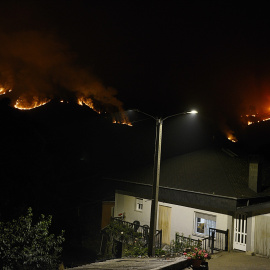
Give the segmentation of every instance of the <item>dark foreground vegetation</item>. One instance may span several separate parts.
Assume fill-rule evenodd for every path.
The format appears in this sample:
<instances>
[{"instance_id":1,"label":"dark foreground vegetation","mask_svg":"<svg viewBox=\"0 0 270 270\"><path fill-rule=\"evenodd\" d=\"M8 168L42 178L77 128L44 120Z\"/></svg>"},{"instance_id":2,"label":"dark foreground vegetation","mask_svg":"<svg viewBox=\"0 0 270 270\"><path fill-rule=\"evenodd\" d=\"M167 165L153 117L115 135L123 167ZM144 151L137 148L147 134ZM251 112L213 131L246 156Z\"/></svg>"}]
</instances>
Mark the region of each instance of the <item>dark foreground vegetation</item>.
<instances>
[{"instance_id":1,"label":"dark foreground vegetation","mask_svg":"<svg viewBox=\"0 0 270 270\"><path fill-rule=\"evenodd\" d=\"M36 270L34 269L51 270L58 269L61 262L62 245L64 241L64 232L62 231L60 235L56 236L50 233L49 230L51 224L52 218L51 216L45 217L43 214L35 224L33 221L32 209L29 207L27 214L11 221L12 222L0 222L0 269L23 270Z\"/></svg>"}]
</instances>

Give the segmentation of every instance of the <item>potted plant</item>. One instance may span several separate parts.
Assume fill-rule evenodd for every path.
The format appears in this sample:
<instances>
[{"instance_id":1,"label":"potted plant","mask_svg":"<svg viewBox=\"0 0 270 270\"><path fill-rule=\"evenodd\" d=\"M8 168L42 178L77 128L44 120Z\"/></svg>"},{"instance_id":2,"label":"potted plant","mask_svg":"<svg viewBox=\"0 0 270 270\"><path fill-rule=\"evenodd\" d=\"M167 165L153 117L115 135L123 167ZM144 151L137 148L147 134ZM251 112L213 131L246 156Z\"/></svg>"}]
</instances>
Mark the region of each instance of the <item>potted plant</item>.
<instances>
[{"instance_id":1,"label":"potted plant","mask_svg":"<svg viewBox=\"0 0 270 270\"><path fill-rule=\"evenodd\" d=\"M194 269L199 268L201 264L207 260L208 259L210 259L210 256L205 250L197 248L194 248L188 251L189 252L184 252L183 255L184 255L188 258L187 259L191 260L191 263Z\"/></svg>"}]
</instances>

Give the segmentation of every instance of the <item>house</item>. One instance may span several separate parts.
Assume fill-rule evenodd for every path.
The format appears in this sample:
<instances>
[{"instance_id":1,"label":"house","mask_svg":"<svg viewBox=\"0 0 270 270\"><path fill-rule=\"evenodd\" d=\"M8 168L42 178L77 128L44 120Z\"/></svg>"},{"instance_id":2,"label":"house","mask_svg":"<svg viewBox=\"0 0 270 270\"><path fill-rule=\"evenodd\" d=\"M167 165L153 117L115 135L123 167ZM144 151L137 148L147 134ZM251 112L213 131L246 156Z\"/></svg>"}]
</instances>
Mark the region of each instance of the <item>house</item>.
<instances>
[{"instance_id":1,"label":"house","mask_svg":"<svg viewBox=\"0 0 270 270\"><path fill-rule=\"evenodd\" d=\"M228 246L229 250L235 249L245 251L252 252L266 256L270 256L270 211L270 200L269 175L262 163L255 159L241 157L229 150L225 149L207 148L167 159L161 162L161 168L157 225L157 229L162 229L162 244L169 244L175 237L176 232L202 240L209 236L209 228L213 228L219 231L228 232ZM126 222L139 221L141 225L150 225L150 215L153 173L153 167L149 166L135 171L122 173L106 179L109 181L114 181L116 189L115 197L114 216L124 213Z\"/></svg>"}]
</instances>

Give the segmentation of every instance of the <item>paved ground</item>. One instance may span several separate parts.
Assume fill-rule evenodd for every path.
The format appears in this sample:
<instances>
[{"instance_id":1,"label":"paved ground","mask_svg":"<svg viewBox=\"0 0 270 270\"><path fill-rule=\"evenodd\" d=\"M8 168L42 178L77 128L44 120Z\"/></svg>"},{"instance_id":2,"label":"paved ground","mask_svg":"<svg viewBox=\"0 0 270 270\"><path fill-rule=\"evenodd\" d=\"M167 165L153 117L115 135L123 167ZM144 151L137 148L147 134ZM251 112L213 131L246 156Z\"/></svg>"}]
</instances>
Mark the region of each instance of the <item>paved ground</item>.
<instances>
[{"instance_id":1,"label":"paved ground","mask_svg":"<svg viewBox=\"0 0 270 270\"><path fill-rule=\"evenodd\" d=\"M142 259L138 258L128 259L119 259L111 260L103 262L95 263L79 267L72 268L72 270L91 270L95 269L110 270L127 270L131 269L136 270L158 270L165 269L163 270L176 269L191 270L191 268L185 268L183 265L185 258L181 257L179 258L172 258L167 260L163 259L155 258L148 258ZM231 252L223 252L213 255L212 259L208 261L209 270L270 270L270 259L264 257L247 255L245 252L240 252L235 251Z\"/></svg>"},{"instance_id":2,"label":"paved ground","mask_svg":"<svg viewBox=\"0 0 270 270\"><path fill-rule=\"evenodd\" d=\"M187 261L185 257L179 257L175 258L165 259L157 258L127 258L117 259L94 263L69 269L76 270L99 270L97 269L104 270L130 270L128 269L137 270L174 270L183 269L187 265L186 262Z\"/></svg>"},{"instance_id":3,"label":"paved ground","mask_svg":"<svg viewBox=\"0 0 270 270\"><path fill-rule=\"evenodd\" d=\"M209 270L223 270L227 269L232 270L240 270L238 269L245 270L270 270L270 259L264 257L247 255L245 252L241 252L234 251L230 252L223 252L216 255L213 259L209 260L208 264L209 266Z\"/></svg>"},{"instance_id":4,"label":"paved ground","mask_svg":"<svg viewBox=\"0 0 270 270\"><path fill-rule=\"evenodd\" d=\"M264 257L247 255L245 252L241 252L234 251L230 252L222 252L212 256L214 257L208 261L208 266L209 270L264 270L270 270L270 259ZM191 268L186 268L183 270L191 270Z\"/></svg>"}]
</instances>

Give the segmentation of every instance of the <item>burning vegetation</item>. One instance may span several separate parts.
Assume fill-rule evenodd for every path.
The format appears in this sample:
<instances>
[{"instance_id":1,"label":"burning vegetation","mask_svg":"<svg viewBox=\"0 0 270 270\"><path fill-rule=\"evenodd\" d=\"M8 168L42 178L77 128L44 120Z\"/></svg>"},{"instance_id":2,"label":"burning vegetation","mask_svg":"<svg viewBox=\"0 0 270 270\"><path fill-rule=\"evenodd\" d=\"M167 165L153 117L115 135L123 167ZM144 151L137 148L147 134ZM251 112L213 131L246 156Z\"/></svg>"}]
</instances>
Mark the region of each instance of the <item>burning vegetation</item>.
<instances>
[{"instance_id":1,"label":"burning vegetation","mask_svg":"<svg viewBox=\"0 0 270 270\"><path fill-rule=\"evenodd\" d=\"M51 101L49 100L51 99L45 99L41 100L37 97L33 97L29 102L26 98L21 98L21 97L17 99L15 104L14 107L21 110L30 110L44 105Z\"/></svg>"},{"instance_id":2,"label":"burning vegetation","mask_svg":"<svg viewBox=\"0 0 270 270\"><path fill-rule=\"evenodd\" d=\"M46 104L55 98L60 98L62 102L68 102L69 98L76 101L79 105L83 105L87 106L98 113L107 112L123 111L121 101L118 100L116 90L110 87L106 87L89 71L85 68L80 68L76 63L76 57L71 53L66 45L60 42L54 35L31 31L7 34L0 32L1 45L0 50L0 56L1 60L0 67L0 95L7 95L14 107L21 110L30 110L42 106ZM129 124L128 119L124 118L115 120L116 123Z\"/></svg>"}]
</instances>

